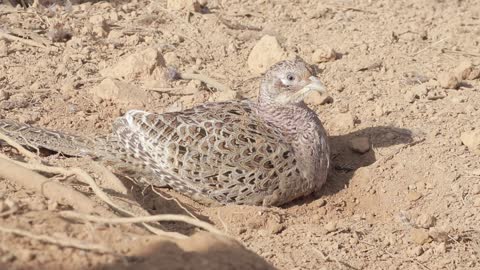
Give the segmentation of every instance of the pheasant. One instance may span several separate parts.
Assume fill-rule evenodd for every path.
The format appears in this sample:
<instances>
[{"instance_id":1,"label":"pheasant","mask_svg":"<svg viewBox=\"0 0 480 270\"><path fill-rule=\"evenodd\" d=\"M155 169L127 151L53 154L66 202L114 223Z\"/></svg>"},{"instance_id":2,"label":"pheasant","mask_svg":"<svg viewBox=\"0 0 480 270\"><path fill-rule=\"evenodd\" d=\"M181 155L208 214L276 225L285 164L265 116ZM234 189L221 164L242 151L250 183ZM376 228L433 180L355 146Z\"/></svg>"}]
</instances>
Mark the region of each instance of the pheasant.
<instances>
[{"instance_id":1,"label":"pheasant","mask_svg":"<svg viewBox=\"0 0 480 270\"><path fill-rule=\"evenodd\" d=\"M326 180L329 166L329 147L326 132L316 114L303 101L310 91L324 93L325 89L319 79L315 77L310 66L298 57L293 60L282 61L270 67L261 81L259 95L257 101L239 100L202 104L187 110L158 114L133 109L114 121L110 136L89 138L61 133L5 120L0 120L0 131L20 142L73 156L89 155L102 160L139 166L140 170L151 175L148 180L149 184L161 186L167 185L179 192L196 200L213 200L223 204L227 203L272 206L281 205L320 189Z\"/></svg>"}]
</instances>

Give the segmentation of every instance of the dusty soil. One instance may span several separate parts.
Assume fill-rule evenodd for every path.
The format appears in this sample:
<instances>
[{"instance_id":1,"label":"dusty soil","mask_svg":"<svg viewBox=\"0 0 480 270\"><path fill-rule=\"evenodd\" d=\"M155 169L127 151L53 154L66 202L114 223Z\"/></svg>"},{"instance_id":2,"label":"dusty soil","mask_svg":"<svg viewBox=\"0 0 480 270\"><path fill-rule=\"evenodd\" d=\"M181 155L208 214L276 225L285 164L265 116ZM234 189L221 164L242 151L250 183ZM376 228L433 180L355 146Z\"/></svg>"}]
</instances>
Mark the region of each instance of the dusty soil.
<instances>
[{"instance_id":1,"label":"dusty soil","mask_svg":"<svg viewBox=\"0 0 480 270\"><path fill-rule=\"evenodd\" d=\"M166 83L174 92L164 93L149 91L131 103L118 95L106 100L95 94L95 88L102 80L100 71L117 63L121 58L147 48L155 48L164 56L167 63L181 71L195 71L209 76L235 90L241 98L255 98L258 89L259 75L250 71L247 59L256 42L264 35L274 36L287 56L297 54L318 67L319 76L329 89L330 100L312 104L331 136L333 168L325 187L317 193L280 208L236 206L203 206L167 189L160 191L176 198L196 215L226 231L249 249L200 236L185 244L156 240L141 228L131 225L104 225L75 223L59 218L55 213L70 206L57 204L8 180L0 180L0 192L3 198L15 202L20 210L0 219L1 226L22 228L35 233L71 237L95 243L107 244L128 258L61 247L0 232L0 263L9 269L56 269L106 269L110 268L163 269L264 269L268 266L254 256L254 252L279 269L480 269L480 159L478 153L462 143L461 134L480 128L480 80L469 77L449 85L448 79L464 61L470 61L474 69L480 64L480 6L476 0L443 1L439 0L379 0L331 1L321 4L313 0L286 1L212 1L200 12L169 9L164 1L137 0L121 2L89 2L74 5L68 12L52 11L54 17L48 17L44 11L12 9L0 4L0 30L20 31L38 43L48 39L49 25L57 19L72 36L71 41L52 43L40 48L19 42L0 41L0 117L67 132L87 135L108 134L112 120L131 108L160 112L222 99L221 93L198 82L182 80ZM133 188L137 203L152 213L185 213L176 203L163 199L154 193ZM336 51L335 57L324 62L313 54L318 49ZM184 233L195 231L192 227L177 223L166 223L166 228ZM359 144L358 137L368 137L371 148L354 150L352 144ZM82 165L75 159L52 157L57 164ZM92 194L73 179L56 179ZM139 85L142 78L132 78L128 82ZM4 146L2 152L13 153L9 147ZM146 245L147 240L161 244Z\"/></svg>"}]
</instances>

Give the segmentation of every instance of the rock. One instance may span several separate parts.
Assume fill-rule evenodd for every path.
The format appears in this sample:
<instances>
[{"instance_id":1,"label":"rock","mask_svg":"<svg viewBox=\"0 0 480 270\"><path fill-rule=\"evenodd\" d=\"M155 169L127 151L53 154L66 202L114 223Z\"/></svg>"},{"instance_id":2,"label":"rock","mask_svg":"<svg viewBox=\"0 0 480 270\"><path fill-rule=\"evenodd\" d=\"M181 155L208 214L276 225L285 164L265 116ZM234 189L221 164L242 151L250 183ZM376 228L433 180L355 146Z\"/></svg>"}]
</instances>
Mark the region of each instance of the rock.
<instances>
[{"instance_id":1,"label":"rock","mask_svg":"<svg viewBox=\"0 0 480 270\"><path fill-rule=\"evenodd\" d=\"M334 101L332 97L328 95L323 95L317 92L312 92L308 94L308 95L305 99L305 101L307 104L312 106L317 105L321 105L333 103L333 101Z\"/></svg>"},{"instance_id":2,"label":"rock","mask_svg":"<svg viewBox=\"0 0 480 270\"><path fill-rule=\"evenodd\" d=\"M476 195L480 194L480 186L479 184L475 184L472 189L472 194Z\"/></svg>"},{"instance_id":3,"label":"rock","mask_svg":"<svg viewBox=\"0 0 480 270\"><path fill-rule=\"evenodd\" d=\"M212 101L216 101L216 102L232 100L237 98L237 92L233 91L218 91L211 95L210 100Z\"/></svg>"},{"instance_id":4,"label":"rock","mask_svg":"<svg viewBox=\"0 0 480 270\"><path fill-rule=\"evenodd\" d=\"M413 91L409 91L405 93L404 97L405 101L409 102L410 103L414 103L414 102L418 97Z\"/></svg>"},{"instance_id":5,"label":"rock","mask_svg":"<svg viewBox=\"0 0 480 270\"><path fill-rule=\"evenodd\" d=\"M436 220L434 219L436 218L431 215L427 214L421 214L416 220L416 222L415 222L417 226L425 229L429 229L429 228L434 226Z\"/></svg>"},{"instance_id":6,"label":"rock","mask_svg":"<svg viewBox=\"0 0 480 270\"><path fill-rule=\"evenodd\" d=\"M454 69L454 73L456 77L459 81L467 79L470 75L470 74L473 70L473 66L472 62L467 60L462 62Z\"/></svg>"},{"instance_id":7,"label":"rock","mask_svg":"<svg viewBox=\"0 0 480 270\"><path fill-rule=\"evenodd\" d=\"M411 249L410 249L408 253L413 256L419 256L423 254L424 252L423 248L421 246L417 246L415 247Z\"/></svg>"},{"instance_id":8,"label":"rock","mask_svg":"<svg viewBox=\"0 0 480 270\"><path fill-rule=\"evenodd\" d=\"M421 193L414 191L409 191L407 195L407 199L412 202L415 201L419 200L423 195Z\"/></svg>"},{"instance_id":9,"label":"rock","mask_svg":"<svg viewBox=\"0 0 480 270\"><path fill-rule=\"evenodd\" d=\"M444 242L448 240L449 240L449 234L450 230L447 228L432 228L434 227L430 228L428 233L430 237L434 240L438 242Z\"/></svg>"},{"instance_id":10,"label":"rock","mask_svg":"<svg viewBox=\"0 0 480 270\"><path fill-rule=\"evenodd\" d=\"M411 240L415 243L419 245L422 245L430 241L431 240L429 234L427 230L423 229L413 229L411 232L410 237L411 235Z\"/></svg>"},{"instance_id":11,"label":"rock","mask_svg":"<svg viewBox=\"0 0 480 270\"><path fill-rule=\"evenodd\" d=\"M468 147L469 150L476 154L480 155L480 130L472 130L474 131L462 132L460 138L463 144Z\"/></svg>"},{"instance_id":12,"label":"rock","mask_svg":"<svg viewBox=\"0 0 480 270\"><path fill-rule=\"evenodd\" d=\"M332 221L328 223L324 226L324 229L326 230L326 234L327 233L333 232L337 230L337 226L336 222Z\"/></svg>"},{"instance_id":13,"label":"rock","mask_svg":"<svg viewBox=\"0 0 480 270\"><path fill-rule=\"evenodd\" d=\"M321 63L333 61L337 59L337 54L334 49L333 49L329 47L323 47L315 50L312 55L312 61L315 63Z\"/></svg>"},{"instance_id":14,"label":"rock","mask_svg":"<svg viewBox=\"0 0 480 270\"><path fill-rule=\"evenodd\" d=\"M480 207L480 196L476 198L475 198L473 202L473 205L476 207Z\"/></svg>"},{"instance_id":15,"label":"rock","mask_svg":"<svg viewBox=\"0 0 480 270\"><path fill-rule=\"evenodd\" d=\"M106 100L113 100L111 101L127 104L144 104L148 99L147 92L144 91L135 86L125 82L110 78L106 78L98 85L92 89L92 93L97 97Z\"/></svg>"},{"instance_id":16,"label":"rock","mask_svg":"<svg viewBox=\"0 0 480 270\"><path fill-rule=\"evenodd\" d=\"M368 137L357 137L350 140L349 145L350 149L358 153L363 154L369 151L370 149L370 142Z\"/></svg>"},{"instance_id":17,"label":"rock","mask_svg":"<svg viewBox=\"0 0 480 270\"><path fill-rule=\"evenodd\" d=\"M168 0L167 3L167 8L171 10L184 10L194 12L200 12L202 8L202 7L201 3L197 0ZM206 1L202 1L202 3L206 3Z\"/></svg>"},{"instance_id":18,"label":"rock","mask_svg":"<svg viewBox=\"0 0 480 270\"><path fill-rule=\"evenodd\" d=\"M469 80L474 80L480 78L480 68L474 68L467 77L466 79Z\"/></svg>"},{"instance_id":19,"label":"rock","mask_svg":"<svg viewBox=\"0 0 480 270\"><path fill-rule=\"evenodd\" d=\"M247 62L250 71L256 74L261 74L265 72L269 67L278 62L287 58L285 53L283 49L280 45L275 37L267 35L265 35L256 43L249 55Z\"/></svg>"},{"instance_id":20,"label":"rock","mask_svg":"<svg viewBox=\"0 0 480 270\"><path fill-rule=\"evenodd\" d=\"M271 234L279 234L286 229L286 226L277 222L272 222L272 223L267 225L267 231Z\"/></svg>"},{"instance_id":21,"label":"rock","mask_svg":"<svg viewBox=\"0 0 480 270\"><path fill-rule=\"evenodd\" d=\"M437 78L439 84L442 88L449 89L458 89L458 88L460 85L460 80L453 74L447 72L443 72L439 74Z\"/></svg>"},{"instance_id":22,"label":"rock","mask_svg":"<svg viewBox=\"0 0 480 270\"><path fill-rule=\"evenodd\" d=\"M9 93L5 91L0 89L0 101L8 100L10 96L10 94Z\"/></svg>"},{"instance_id":23,"label":"rock","mask_svg":"<svg viewBox=\"0 0 480 270\"><path fill-rule=\"evenodd\" d=\"M347 112L348 113L340 113L336 115L335 116L332 122L335 128L341 130L346 130L354 128L355 120L352 114Z\"/></svg>"},{"instance_id":24,"label":"rock","mask_svg":"<svg viewBox=\"0 0 480 270\"><path fill-rule=\"evenodd\" d=\"M100 71L100 74L105 77L110 77L129 80L140 79L164 80L166 71L165 61L160 52L153 48L148 48L125 57L112 67Z\"/></svg>"}]
</instances>

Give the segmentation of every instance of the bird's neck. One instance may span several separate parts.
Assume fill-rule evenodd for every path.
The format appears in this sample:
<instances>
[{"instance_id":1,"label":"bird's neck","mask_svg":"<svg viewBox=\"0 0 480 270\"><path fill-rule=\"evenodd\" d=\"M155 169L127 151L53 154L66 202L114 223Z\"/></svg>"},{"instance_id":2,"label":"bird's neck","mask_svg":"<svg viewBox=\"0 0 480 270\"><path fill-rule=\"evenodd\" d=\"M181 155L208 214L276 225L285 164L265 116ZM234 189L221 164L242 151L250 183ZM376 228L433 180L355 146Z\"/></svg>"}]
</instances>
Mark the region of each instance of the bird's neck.
<instances>
[{"instance_id":1,"label":"bird's neck","mask_svg":"<svg viewBox=\"0 0 480 270\"><path fill-rule=\"evenodd\" d=\"M321 124L315 112L308 108L304 102L296 103L298 104L279 105L274 103L259 99L257 113L266 122L280 130L284 136L286 136L288 140L307 139L312 138L317 135L316 130Z\"/></svg>"}]
</instances>

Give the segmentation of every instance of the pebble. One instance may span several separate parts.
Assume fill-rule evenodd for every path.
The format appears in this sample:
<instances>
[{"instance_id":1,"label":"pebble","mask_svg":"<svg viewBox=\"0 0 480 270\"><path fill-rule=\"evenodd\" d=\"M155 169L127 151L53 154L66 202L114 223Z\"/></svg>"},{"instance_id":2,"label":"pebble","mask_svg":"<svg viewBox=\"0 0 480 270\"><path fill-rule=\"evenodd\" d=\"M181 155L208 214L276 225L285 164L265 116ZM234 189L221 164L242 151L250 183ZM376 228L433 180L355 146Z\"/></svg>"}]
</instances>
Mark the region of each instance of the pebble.
<instances>
[{"instance_id":1,"label":"pebble","mask_svg":"<svg viewBox=\"0 0 480 270\"><path fill-rule=\"evenodd\" d=\"M315 50L312 55L312 61L315 63L321 63L333 61L337 59L337 54L335 50L329 47L323 47Z\"/></svg>"},{"instance_id":2,"label":"pebble","mask_svg":"<svg viewBox=\"0 0 480 270\"><path fill-rule=\"evenodd\" d=\"M467 60L462 62L454 69L454 73L458 80L464 80L468 78L473 69L473 65L471 61Z\"/></svg>"},{"instance_id":3,"label":"pebble","mask_svg":"<svg viewBox=\"0 0 480 270\"><path fill-rule=\"evenodd\" d=\"M111 67L101 70L100 73L103 77L110 77L120 79L132 80L140 78L144 79L163 80L165 79L165 74L166 70L165 65L165 61L162 54L157 50L153 48L148 48L129 55L120 60L118 63Z\"/></svg>"},{"instance_id":4,"label":"pebble","mask_svg":"<svg viewBox=\"0 0 480 270\"><path fill-rule=\"evenodd\" d=\"M423 195L420 193L415 191L411 191L407 193L407 199L412 202L415 201L419 200Z\"/></svg>"},{"instance_id":5,"label":"pebble","mask_svg":"<svg viewBox=\"0 0 480 270\"><path fill-rule=\"evenodd\" d=\"M480 130L472 130L474 131L462 132L460 138L463 144L471 151L479 155L480 155Z\"/></svg>"},{"instance_id":6,"label":"pebble","mask_svg":"<svg viewBox=\"0 0 480 270\"><path fill-rule=\"evenodd\" d=\"M437 78L439 84L442 88L449 89L458 89L460 85L460 82L457 77L453 74L447 72L443 72L439 74Z\"/></svg>"},{"instance_id":7,"label":"pebble","mask_svg":"<svg viewBox=\"0 0 480 270\"><path fill-rule=\"evenodd\" d=\"M416 224L417 226L425 229L429 229L429 228L434 226L436 220L434 216L427 214L421 214L416 220Z\"/></svg>"},{"instance_id":8,"label":"pebble","mask_svg":"<svg viewBox=\"0 0 480 270\"><path fill-rule=\"evenodd\" d=\"M476 198L475 198L473 202L473 205L476 207L480 207L480 196Z\"/></svg>"},{"instance_id":9,"label":"pebble","mask_svg":"<svg viewBox=\"0 0 480 270\"><path fill-rule=\"evenodd\" d=\"M370 142L368 137L357 137L350 140L349 145L350 149L358 153L363 154L369 151L371 146Z\"/></svg>"},{"instance_id":10,"label":"pebble","mask_svg":"<svg viewBox=\"0 0 480 270\"><path fill-rule=\"evenodd\" d=\"M417 256L419 256L423 254L424 252L423 248L421 246L417 246L413 248L409 251L410 255Z\"/></svg>"},{"instance_id":11,"label":"pebble","mask_svg":"<svg viewBox=\"0 0 480 270\"><path fill-rule=\"evenodd\" d=\"M287 58L286 53L280 45L275 37L269 35L265 35L256 43L249 55L247 62L247 64L251 72L257 74L261 74L265 72L269 67L278 62Z\"/></svg>"},{"instance_id":12,"label":"pebble","mask_svg":"<svg viewBox=\"0 0 480 270\"><path fill-rule=\"evenodd\" d=\"M433 227L429 229L428 233L430 237L434 240L438 242L444 242L448 240L449 239L448 235L450 231L448 228L436 228Z\"/></svg>"},{"instance_id":13,"label":"pebble","mask_svg":"<svg viewBox=\"0 0 480 270\"><path fill-rule=\"evenodd\" d=\"M9 93L3 90L0 90L0 101L8 100L10 96Z\"/></svg>"},{"instance_id":14,"label":"pebble","mask_svg":"<svg viewBox=\"0 0 480 270\"><path fill-rule=\"evenodd\" d=\"M326 230L326 234L327 233L333 232L337 230L337 223L333 221L332 221L328 223L324 226L324 229Z\"/></svg>"},{"instance_id":15,"label":"pebble","mask_svg":"<svg viewBox=\"0 0 480 270\"><path fill-rule=\"evenodd\" d=\"M416 228L412 230L410 235L413 242L417 244L422 245L428 242L429 242L430 238L428 231L424 229L423 229Z\"/></svg>"},{"instance_id":16,"label":"pebble","mask_svg":"<svg viewBox=\"0 0 480 270\"><path fill-rule=\"evenodd\" d=\"M126 82L110 78L106 78L98 85L91 90L93 95L102 100L113 100L111 101L127 104L145 104L148 99L147 92L133 85Z\"/></svg>"},{"instance_id":17,"label":"pebble","mask_svg":"<svg viewBox=\"0 0 480 270\"><path fill-rule=\"evenodd\" d=\"M472 192L475 196L476 195L480 194L480 186L479 184L475 184L472 188Z\"/></svg>"}]
</instances>

